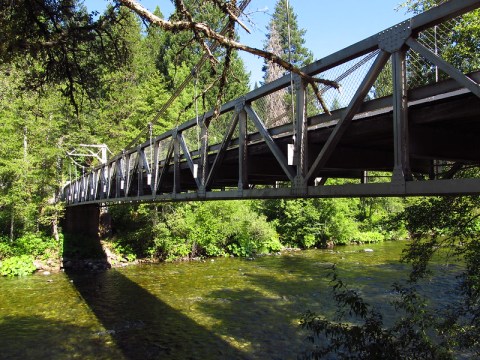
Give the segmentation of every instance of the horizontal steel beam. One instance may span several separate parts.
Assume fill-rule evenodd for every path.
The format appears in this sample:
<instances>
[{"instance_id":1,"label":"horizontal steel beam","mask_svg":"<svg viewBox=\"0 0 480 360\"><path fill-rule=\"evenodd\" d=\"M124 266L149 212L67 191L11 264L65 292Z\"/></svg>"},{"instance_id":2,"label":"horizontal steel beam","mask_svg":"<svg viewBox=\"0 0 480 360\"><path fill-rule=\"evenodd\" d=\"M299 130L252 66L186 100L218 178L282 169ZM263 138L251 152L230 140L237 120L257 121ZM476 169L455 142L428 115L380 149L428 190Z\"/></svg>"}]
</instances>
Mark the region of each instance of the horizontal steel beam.
<instances>
[{"instance_id":1,"label":"horizontal steel beam","mask_svg":"<svg viewBox=\"0 0 480 360\"><path fill-rule=\"evenodd\" d=\"M89 201L78 204L72 204L71 206L94 204L106 205L164 202L191 201L220 200L265 199L281 198L285 199L294 198L334 198L357 197L394 197L417 196L455 196L480 195L480 179L448 179L446 180L435 180L407 182L405 188L398 188L389 183L378 183L313 186L308 186L306 194L300 196L289 187L279 188L246 189L241 192L234 188L223 191L214 191L208 192L202 197L196 192L190 192L175 194L164 194L154 197L150 195L133 198L106 199L95 201Z\"/></svg>"}]
</instances>

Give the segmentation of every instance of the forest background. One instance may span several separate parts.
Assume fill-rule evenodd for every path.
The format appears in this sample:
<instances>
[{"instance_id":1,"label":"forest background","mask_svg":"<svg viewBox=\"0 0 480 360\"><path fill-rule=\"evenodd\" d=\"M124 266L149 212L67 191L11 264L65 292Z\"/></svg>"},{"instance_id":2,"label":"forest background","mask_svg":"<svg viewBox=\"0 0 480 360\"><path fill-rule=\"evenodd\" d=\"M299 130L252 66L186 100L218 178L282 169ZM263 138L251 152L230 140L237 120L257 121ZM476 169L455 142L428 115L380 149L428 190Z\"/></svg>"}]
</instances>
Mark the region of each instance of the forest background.
<instances>
[{"instance_id":1,"label":"forest background","mask_svg":"<svg viewBox=\"0 0 480 360\"><path fill-rule=\"evenodd\" d=\"M44 16L44 8L32 8L33 1L23 0L0 8L0 174L0 274L19 275L35 271L34 260L100 256L102 251L88 246L88 239L81 239L66 250L59 225L64 209L54 198L63 184L95 165L92 157L74 161L65 155L81 144L107 144L112 153L119 153L142 132L199 61L205 49L201 42L193 41L190 31L169 32L143 22L130 10L117 4L106 9L104 14L91 14L77 1L48 2L54 7L51 18ZM399 299L395 305L402 317L392 328L384 325L381 316L334 274L334 294L342 315L334 321L312 314L304 316L303 325L313 332L312 340L325 339L324 346L315 346L309 356L317 359L329 353L341 354L337 358L451 358L455 352L480 355L480 247L478 239L480 198L476 197L410 198L316 199L171 203L113 206L109 208L115 231L104 242L124 259L149 258L157 261L209 256L248 256L279 251L284 248L309 248L412 238L403 259L413 264L407 284L393 286ZM230 64L228 77L222 77L208 61L151 128L157 135L215 106L219 102L235 98L248 91L249 77L237 53L220 48L212 55ZM443 254L448 261L462 259L454 307L440 309L431 308L417 293L416 282L427 277L431 258ZM466 15L450 29L452 41L440 49L444 58L465 72L480 69L480 14L476 10ZM313 61L312 53L304 46L304 31L297 25L295 13L290 7L291 45L289 50L286 32L286 0L278 0L263 48L280 57L292 55L291 62L300 67ZM180 1L194 11L196 18L209 24L219 32L225 25L215 1L199 6L194 0ZM444 1L410 0L404 5L415 14ZM265 83L285 73L276 64L266 61L263 68ZM371 96L381 96L389 81L387 76L379 79ZM35 38L41 32L59 36L51 39ZM288 105L289 93L275 100ZM207 87L211 89L197 101L192 100ZM186 14L173 13L173 20ZM162 19L161 10L154 13Z\"/></svg>"},{"instance_id":2,"label":"forest background","mask_svg":"<svg viewBox=\"0 0 480 360\"><path fill-rule=\"evenodd\" d=\"M108 36L93 41L103 42L81 50L90 54L81 58L82 64L72 66L70 78L77 76L83 83L66 80L44 81L47 75L53 77L63 70L29 56L4 60L1 69L0 115L2 119L0 152L1 156L0 179L0 259L23 256L39 257L44 259L64 253L58 225L63 209L52 200L62 184L97 164L92 158L72 159L65 156L80 144L106 144L113 153L121 152L157 115L158 111L197 64L203 55L202 46L189 43L191 35L185 32L174 34L143 24L139 18L126 8L107 8L102 16L108 17L112 10L119 13L108 29ZM403 224L390 222L391 215L402 211L408 200L388 198L371 199L300 199L296 200L240 201L125 206L109 208L114 226L114 235L108 239L111 246L125 258L131 260L139 258L171 259L202 256L248 256L258 253L278 251L284 247L308 248L405 238L407 234ZM213 107L216 103L219 84L214 82L217 76L207 63L160 118L151 131L159 134ZM298 26L296 16L291 6L287 17L285 0L277 2L267 33L264 48L286 59L290 56L294 65L301 67L313 61L313 55L304 45L305 30ZM249 77L238 54L232 53L232 77L223 89L222 100L228 101L249 91ZM216 8L206 6L199 10L200 17L220 31L225 22ZM265 83L284 75L285 70L266 60L263 69ZM71 251L70 256L86 256L91 250L80 245ZM213 83L213 88L193 105L194 96ZM287 22L289 16L292 48L288 49ZM89 16L86 8L78 7L81 14ZM107 49L101 54L94 51L100 47ZM217 50L216 57L226 56L221 50ZM91 72L73 67L91 67ZM161 10L157 8L154 13L163 18ZM279 102L288 103L287 94Z\"/></svg>"}]
</instances>

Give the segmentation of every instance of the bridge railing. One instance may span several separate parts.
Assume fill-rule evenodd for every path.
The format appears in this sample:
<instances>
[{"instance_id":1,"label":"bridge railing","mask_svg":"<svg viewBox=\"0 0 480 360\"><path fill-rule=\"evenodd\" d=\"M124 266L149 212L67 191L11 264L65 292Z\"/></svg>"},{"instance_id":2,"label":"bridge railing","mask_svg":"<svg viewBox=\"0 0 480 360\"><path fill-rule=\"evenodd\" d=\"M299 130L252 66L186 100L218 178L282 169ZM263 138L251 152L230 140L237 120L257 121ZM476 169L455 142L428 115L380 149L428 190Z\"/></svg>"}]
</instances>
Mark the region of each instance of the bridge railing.
<instances>
[{"instance_id":1,"label":"bridge railing","mask_svg":"<svg viewBox=\"0 0 480 360\"><path fill-rule=\"evenodd\" d=\"M219 118L214 119L213 111L203 114L116 156L64 187L62 199L69 205L91 203L219 198L372 195L403 195L427 193L423 190L408 190L413 177L409 161L410 157L408 137L408 102L425 93L413 94L416 87L452 77L457 84L449 89L463 88L480 98L479 81L465 75L466 69L461 65L469 62L468 57L459 59L457 64L451 64L444 59L452 57L455 41L453 29L459 21L458 17L480 7L479 0L451 0L437 7L315 62L301 70L310 75L335 81L341 85L341 93L330 87L321 87L320 91L327 105L333 110L340 109L332 115L323 114L319 105L309 92L306 83L299 76L286 75L221 106ZM359 112L390 108L393 113L393 167L386 170L392 173L392 181L381 187L359 187L357 191L348 186L333 190L323 186L327 178L356 175L359 182L365 182L367 168L352 172L333 171L327 164L346 131ZM262 143L280 171L254 182L254 173L249 167L249 147ZM329 134L320 149L309 149L308 132L322 127L329 129ZM219 172L225 159L235 158L235 168L228 177ZM476 54L472 54L471 63L477 65ZM376 98L382 98L378 101L365 102ZM285 185L285 189L278 189L279 184Z\"/></svg>"}]
</instances>

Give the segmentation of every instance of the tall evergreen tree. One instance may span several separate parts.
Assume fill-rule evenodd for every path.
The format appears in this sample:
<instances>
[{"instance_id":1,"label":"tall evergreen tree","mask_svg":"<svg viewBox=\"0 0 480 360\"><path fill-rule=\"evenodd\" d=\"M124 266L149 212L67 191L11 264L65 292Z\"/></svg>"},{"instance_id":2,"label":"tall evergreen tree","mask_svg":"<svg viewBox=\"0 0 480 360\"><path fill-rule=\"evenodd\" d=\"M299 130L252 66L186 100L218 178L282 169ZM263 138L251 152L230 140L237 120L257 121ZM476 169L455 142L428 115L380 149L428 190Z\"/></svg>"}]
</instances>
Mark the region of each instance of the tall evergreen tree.
<instances>
[{"instance_id":1,"label":"tall evergreen tree","mask_svg":"<svg viewBox=\"0 0 480 360\"><path fill-rule=\"evenodd\" d=\"M264 45L264 50L268 51L293 64L298 67L302 67L313 61L313 55L304 45L305 42L304 37L306 30L298 28L297 17L287 0L278 0L276 4L274 13L268 27L267 38ZM286 90L282 90L270 95L265 99L266 102L263 110L264 116L267 126L277 126L291 121L288 115L291 110L291 99ZM263 68L264 74L264 82L268 83L280 77L285 74L284 69L271 61L265 61Z\"/></svg>"},{"instance_id":2,"label":"tall evergreen tree","mask_svg":"<svg viewBox=\"0 0 480 360\"><path fill-rule=\"evenodd\" d=\"M277 126L288 122L287 112L286 97L287 93L286 89L280 89L274 93L266 96L264 113L265 120L267 127ZM270 23L269 35L266 49L276 55L281 57L283 51L279 32L277 30L275 22ZM283 74L283 69L278 65L270 61L266 63L265 74L265 82L268 83L280 78Z\"/></svg>"},{"instance_id":3,"label":"tall evergreen tree","mask_svg":"<svg viewBox=\"0 0 480 360\"><path fill-rule=\"evenodd\" d=\"M289 59L294 66L301 67L313 62L313 54L305 46L305 41L304 37L306 33L305 29L299 28L297 20L297 16L287 0L278 0L275 6L275 9L270 22L268 30L272 29L272 23L274 23L275 27L278 32L279 40L282 49L281 54L282 59L289 61ZM267 35L267 39L264 48L267 49L271 35L270 31ZM264 66L264 71L266 70L266 66Z\"/></svg>"}]
</instances>

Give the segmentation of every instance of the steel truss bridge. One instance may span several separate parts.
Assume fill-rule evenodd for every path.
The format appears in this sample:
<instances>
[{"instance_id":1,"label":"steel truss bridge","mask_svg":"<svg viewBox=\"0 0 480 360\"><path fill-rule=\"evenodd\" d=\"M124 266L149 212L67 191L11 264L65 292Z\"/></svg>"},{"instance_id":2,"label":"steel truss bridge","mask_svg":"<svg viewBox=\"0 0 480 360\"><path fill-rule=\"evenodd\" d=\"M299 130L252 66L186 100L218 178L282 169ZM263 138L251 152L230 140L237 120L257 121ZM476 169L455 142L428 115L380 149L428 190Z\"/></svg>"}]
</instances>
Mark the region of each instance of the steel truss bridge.
<instances>
[{"instance_id":1,"label":"steel truss bridge","mask_svg":"<svg viewBox=\"0 0 480 360\"><path fill-rule=\"evenodd\" d=\"M327 87L321 89L325 101L338 107L330 115L323 112L301 78L287 75L223 105L220 110L221 116L213 121L213 111L204 114L116 156L66 185L61 196L67 206L111 203L263 198L455 195L480 194L480 179L476 170L480 164L480 72L465 73L445 60L444 48L454 49L462 39L454 38L453 31L461 16L480 7L479 0L452 0L317 61L302 70L309 75L336 81L343 86L343 93ZM285 112L279 114L279 106L274 105L274 98L293 98L291 106L285 105ZM471 55L473 60L480 57L479 53Z\"/></svg>"}]
</instances>

